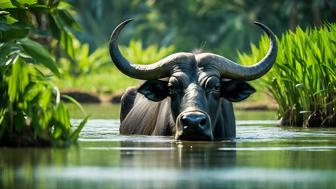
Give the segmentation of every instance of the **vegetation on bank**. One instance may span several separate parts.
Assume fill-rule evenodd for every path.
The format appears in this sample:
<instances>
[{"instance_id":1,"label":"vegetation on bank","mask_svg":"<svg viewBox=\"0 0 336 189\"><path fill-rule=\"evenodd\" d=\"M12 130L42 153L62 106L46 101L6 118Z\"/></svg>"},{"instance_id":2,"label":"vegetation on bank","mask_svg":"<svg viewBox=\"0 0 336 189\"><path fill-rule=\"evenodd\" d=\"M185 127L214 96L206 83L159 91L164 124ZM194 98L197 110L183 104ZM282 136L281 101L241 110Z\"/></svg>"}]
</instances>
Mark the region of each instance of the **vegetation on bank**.
<instances>
[{"instance_id":1,"label":"vegetation on bank","mask_svg":"<svg viewBox=\"0 0 336 189\"><path fill-rule=\"evenodd\" d=\"M310 127L329 127L336 126L336 55L336 24L328 24L320 28L310 28L303 30L298 26L294 32L289 31L284 34L279 41L279 50L275 64L269 74L263 77L260 85L267 88L274 98L279 106L278 111L278 115L281 120L281 124L284 125ZM269 43L268 39L265 35L259 42L259 48L251 44L251 54L244 53L240 54L240 62L247 64L251 64L261 59L267 51Z\"/></svg>"},{"instance_id":2,"label":"vegetation on bank","mask_svg":"<svg viewBox=\"0 0 336 189\"><path fill-rule=\"evenodd\" d=\"M80 131L87 121L87 117L76 127L72 127L68 110L64 104L58 88L50 81L50 76L61 76L60 71L54 59L55 55L66 54L72 52L67 43L73 36L70 30L77 26L68 10L69 5L61 1L10 1L5 0L0 3L0 90L0 146L48 146L52 145L65 146L76 142ZM49 51L55 53L54 55L49 53ZM72 101L72 98L66 97Z\"/></svg>"},{"instance_id":3,"label":"vegetation on bank","mask_svg":"<svg viewBox=\"0 0 336 189\"><path fill-rule=\"evenodd\" d=\"M64 91L71 91L71 90L91 92L98 94L110 93L115 93L115 94L123 92L127 87L136 86L140 81L129 77L120 72L112 63L109 54L107 44L97 49L90 53L88 44L81 44L75 40L73 46L75 47L74 56L72 59L74 62L68 59L62 58L59 63L63 71L61 78L55 78L54 82ZM137 64L151 64L173 53L176 48L172 45L165 47L159 47L158 45L154 44L144 47L140 40L131 40L127 46L119 46L124 56L131 62Z\"/></svg>"}]
</instances>

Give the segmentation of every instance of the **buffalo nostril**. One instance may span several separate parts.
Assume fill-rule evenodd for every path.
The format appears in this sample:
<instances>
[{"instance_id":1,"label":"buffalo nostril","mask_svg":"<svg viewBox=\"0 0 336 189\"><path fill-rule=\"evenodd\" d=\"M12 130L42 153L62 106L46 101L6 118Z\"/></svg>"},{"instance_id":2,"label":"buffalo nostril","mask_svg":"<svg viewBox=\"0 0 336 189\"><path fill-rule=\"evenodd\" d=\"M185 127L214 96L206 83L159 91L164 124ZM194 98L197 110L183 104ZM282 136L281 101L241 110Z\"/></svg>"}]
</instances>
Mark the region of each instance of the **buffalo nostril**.
<instances>
[{"instance_id":1,"label":"buffalo nostril","mask_svg":"<svg viewBox=\"0 0 336 189\"><path fill-rule=\"evenodd\" d=\"M207 122L206 118L202 118L204 119L201 119L199 124L201 125L199 126L204 126L208 123Z\"/></svg>"},{"instance_id":2,"label":"buffalo nostril","mask_svg":"<svg viewBox=\"0 0 336 189\"><path fill-rule=\"evenodd\" d=\"M186 117L188 116L182 116L181 121L182 124L184 129L188 129L187 128L190 123L188 118Z\"/></svg>"}]
</instances>

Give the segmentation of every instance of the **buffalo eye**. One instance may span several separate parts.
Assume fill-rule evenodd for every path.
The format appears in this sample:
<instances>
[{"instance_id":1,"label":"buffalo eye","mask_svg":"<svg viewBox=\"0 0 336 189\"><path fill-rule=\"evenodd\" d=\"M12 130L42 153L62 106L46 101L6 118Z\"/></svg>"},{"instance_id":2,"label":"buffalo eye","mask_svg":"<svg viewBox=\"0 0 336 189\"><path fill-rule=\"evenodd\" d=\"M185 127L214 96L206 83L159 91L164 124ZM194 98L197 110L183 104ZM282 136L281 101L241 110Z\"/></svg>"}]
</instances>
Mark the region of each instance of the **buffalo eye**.
<instances>
[{"instance_id":1,"label":"buffalo eye","mask_svg":"<svg viewBox=\"0 0 336 189\"><path fill-rule=\"evenodd\" d=\"M206 90L209 94L209 92L215 93L219 93L221 89L221 84L219 79L215 77L211 77L206 81L205 86Z\"/></svg>"},{"instance_id":2,"label":"buffalo eye","mask_svg":"<svg viewBox=\"0 0 336 189\"><path fill-rule=\"evenodd\" d=\"M213 91L218 92L220 92L221 85L219 84L221 83L216 83L214 87L213 86Z\"/></svg>"},{"instance_id":3,"label":"buffalo eye","mask_svg":"<svg viewBox=\"0 0 336 189\"><path fill-rule=\"evenodd\" d=\"M179 93L180 93L181 89L181 88L177 79L175 78L171 78L170 82L168 83L168 87L170 95L175 95Z\"/></svg>"},{"instance_id":4,"label":"buffalo eye","mask_svg":"<svg viewBox=\"0 0 336 189\"><path fill-rule=\"evenodd\" d=\"M170 84L168 85L169 93L172 95L174 95L180 92L180 89L178 85Z\"/></svg>"}]
</instances>

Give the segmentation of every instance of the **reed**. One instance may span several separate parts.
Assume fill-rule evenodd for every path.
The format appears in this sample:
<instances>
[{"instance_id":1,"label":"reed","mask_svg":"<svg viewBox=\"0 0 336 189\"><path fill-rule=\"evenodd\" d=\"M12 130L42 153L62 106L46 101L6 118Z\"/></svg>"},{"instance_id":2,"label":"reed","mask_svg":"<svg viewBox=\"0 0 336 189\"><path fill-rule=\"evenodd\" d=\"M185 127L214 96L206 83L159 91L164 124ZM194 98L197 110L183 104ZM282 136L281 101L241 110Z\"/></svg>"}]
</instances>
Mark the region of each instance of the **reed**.
<instances>
[{"instance_id":1,"label":"reed","mask_svg":"<svg viewBox=\"0 0 336 189\"><path fill-rule=\"evenodd\" d=\"M270 72L256 84L267 89L279 106L278 115L281 120L281 125L309 127L329 127L336 126L336 28L336 24L325 24L325 26L318 28L308 28L304 31L298 26L294 32L289 31L284 34L278 39L279 49L275 64ZM239 53L240 62L247 64L251 64L261 59L268 49L269 41L267 37L263 36L259 42L259 46L251 45L251 53Z\"/></svg>"}]
</instances>

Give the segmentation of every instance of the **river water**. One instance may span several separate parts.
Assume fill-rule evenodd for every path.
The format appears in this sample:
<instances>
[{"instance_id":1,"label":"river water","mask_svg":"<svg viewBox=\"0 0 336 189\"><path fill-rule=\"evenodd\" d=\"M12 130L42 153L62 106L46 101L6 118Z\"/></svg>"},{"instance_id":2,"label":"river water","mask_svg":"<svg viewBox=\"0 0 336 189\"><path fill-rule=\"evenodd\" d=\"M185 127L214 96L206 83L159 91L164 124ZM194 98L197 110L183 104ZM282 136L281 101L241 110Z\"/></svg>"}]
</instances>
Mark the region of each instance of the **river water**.
<instances>
[{"instance_id":1,"label":"river water","mask_svg":"<svg viewBox=\"0 0 336 189\"><path fill-rule=\"evenodd\" d=\"M19 189L34 188L38 189L53 188L95 189L102 188L223 188L336 188L336 129L307 129L283 128L277 127L273 112L244 112L238 111L236 115L237 119L237 138L233 140L210 142L200 142L176 141L171 137L143 136L122 136L118 134L119 124L118 119L106 119L106 116L93 115L91 119L81 133L78 144L67 149L51 148L0 148L0 189L18 188ZM97 108L105 112L104 107ZM74 119L74 124L80 120ZM111 117L117 118L117 114Z\"/></svg>"}]
</instances>

